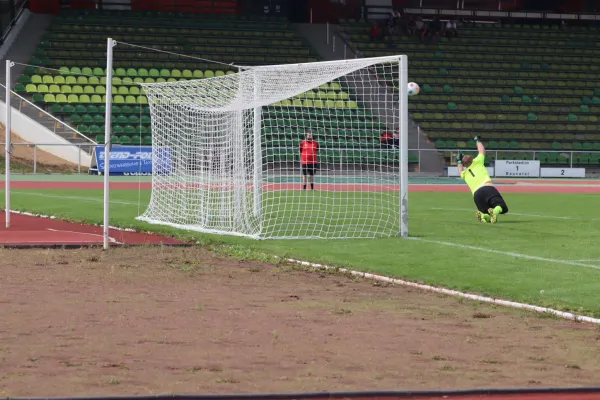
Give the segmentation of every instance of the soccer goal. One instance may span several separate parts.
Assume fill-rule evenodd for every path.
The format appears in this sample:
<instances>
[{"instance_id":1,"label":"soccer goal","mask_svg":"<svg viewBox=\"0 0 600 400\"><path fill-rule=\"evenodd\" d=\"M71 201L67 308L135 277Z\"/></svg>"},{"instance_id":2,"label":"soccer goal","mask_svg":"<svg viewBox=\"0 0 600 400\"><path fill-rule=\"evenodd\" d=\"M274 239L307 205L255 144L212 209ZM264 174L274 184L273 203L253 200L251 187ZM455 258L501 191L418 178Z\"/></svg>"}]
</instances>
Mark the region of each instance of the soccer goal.
<instances>
[{"instance_id":1,"label":"soccer goal","mask_svg":"<svg viewBox=\"0 0 600 400\"><path fill-rule=\"evenodd\" d=\"M246 67L235 73L204 79L164 83L142 84L151 109L153 152L152 194L148 208L138 220L202 232L262 238L368 238L408 235L407 186L408 153L407 148L407 56L393 56L310 63Z\"/></svg>"}]
</instances>

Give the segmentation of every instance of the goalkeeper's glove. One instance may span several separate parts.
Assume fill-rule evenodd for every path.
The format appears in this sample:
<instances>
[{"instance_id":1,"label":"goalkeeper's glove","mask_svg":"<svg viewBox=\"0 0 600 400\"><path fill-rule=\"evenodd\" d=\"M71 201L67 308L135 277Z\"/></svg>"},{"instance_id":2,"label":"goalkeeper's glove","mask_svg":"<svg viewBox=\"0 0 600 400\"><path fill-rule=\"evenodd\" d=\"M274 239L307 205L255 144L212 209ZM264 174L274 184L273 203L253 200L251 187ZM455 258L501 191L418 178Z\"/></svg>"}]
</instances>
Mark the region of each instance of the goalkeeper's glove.
<instances>
[{"instance_id":1,"label":"goalkeeper's glove","mask_svg":"<svg viewBox=\"0 0 600 400\"><path fill-rule=\"evenodd\" d=\"M463 160L464 155L463 153L459 153L456 157L456 162L459 164L463 163L462 162L462 158Z\"/></svg>"},{"instance_id":2,"label":"goalkeeper's glove","mask_svg":"<svg viewBox=\"0 0 600 400\"><path fill-rule=\"evenodd\" d=\"M475 136L474 139L475 142L480 142L482 141L482 137L480 136Z\"/></svg>"}]
</instances>

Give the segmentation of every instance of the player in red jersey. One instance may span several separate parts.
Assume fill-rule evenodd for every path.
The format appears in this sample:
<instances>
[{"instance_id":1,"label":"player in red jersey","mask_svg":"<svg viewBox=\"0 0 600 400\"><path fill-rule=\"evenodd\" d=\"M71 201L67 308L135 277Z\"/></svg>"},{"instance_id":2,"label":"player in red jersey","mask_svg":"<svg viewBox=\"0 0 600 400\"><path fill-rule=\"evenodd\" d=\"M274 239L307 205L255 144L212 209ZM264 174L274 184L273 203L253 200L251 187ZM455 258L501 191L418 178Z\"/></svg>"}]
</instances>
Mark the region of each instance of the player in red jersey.
<instances>
[{"instance_id":1,"label":"player in red jersey","mask_svg":"<svg viewBox=\"0 0 600 400\"><path fill-rule=\"evenodd\" d=\"M302 177L303 190L306 190L307 184L307 175L310 175L311 179L311 190L314 190L314 175L318 167L318 156L319 144L314 140L311 132L308 132L305 140L301 142L299 150L300 150Z\"/></svg>"}]
</instances>

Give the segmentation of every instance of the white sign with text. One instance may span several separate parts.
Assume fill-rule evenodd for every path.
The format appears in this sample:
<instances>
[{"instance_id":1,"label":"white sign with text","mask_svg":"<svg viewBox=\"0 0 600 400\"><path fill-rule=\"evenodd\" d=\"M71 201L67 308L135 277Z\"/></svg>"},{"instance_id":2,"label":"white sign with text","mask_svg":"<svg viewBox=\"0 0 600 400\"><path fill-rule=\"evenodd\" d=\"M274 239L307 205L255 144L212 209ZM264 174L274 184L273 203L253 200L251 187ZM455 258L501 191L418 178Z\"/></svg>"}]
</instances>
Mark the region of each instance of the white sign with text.
<instances>
[{"instance_id":1,"label":"white sign with text","mask_svg":"<svg viewBox=\"0 0 600 400\"><path fill-rule=\"evenodd\" d=\"M541 168L541 177L546 178L585 178L585 168Z\"/></svg>"},{"instance_id":2,"label":"white sign with text","mask_svg":"<svg viewBox=\"0 0 600 400\"><path fill-rule=\"evenodd\" d=\"M540 161L526 160L495 160L495 177L540 177Z\"/></svg>"}]
</instances>

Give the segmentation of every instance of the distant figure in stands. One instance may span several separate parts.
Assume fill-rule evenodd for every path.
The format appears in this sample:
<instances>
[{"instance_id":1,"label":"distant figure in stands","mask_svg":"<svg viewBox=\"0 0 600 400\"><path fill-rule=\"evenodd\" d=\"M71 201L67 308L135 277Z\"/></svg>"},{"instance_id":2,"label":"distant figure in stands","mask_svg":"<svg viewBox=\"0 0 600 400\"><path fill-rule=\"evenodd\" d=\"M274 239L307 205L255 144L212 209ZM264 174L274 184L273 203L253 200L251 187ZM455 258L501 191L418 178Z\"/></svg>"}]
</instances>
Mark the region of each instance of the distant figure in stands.
<instances>
[{"instance_id":1,"label":"distant figure in stands","mask_svg":"<svg viewBox=\"0 0 600 400\"><path fill-rule=\"evenodd\" d=\"M425 27L425 23L424 22L420 16L418 16L415 21L414 26L415 27L414 32L416 35L421 36L424 34Z\"/></svg>"},{"instance_id":2,"label":"distant figure in stands","mask_svg":"<svg viewBox=\"0 0 600 400\"><path fill-rule=\"evenodd\" d=\"M383 34L381 26L375 21L373 21L373 24L370 29L370 35L371 41L382 41L383 39Z\"/></svg>"},{"instance_id":3,"label":"distant figure in stands","mask_svg":"<svg viewBox=\"0 0 600 400\"><path fill-rule=\"evenodd\" d=\"M449 38L458 36L457 25L456 21L454 20L449 20L446 24L444 34Z\"/></svg>"},{"instance_id":4,"label":"distant figure in stands","mask_svg":"<svg viewBox=\"0 0 600 400\"><path fill-rule=\"evenodd\" d=\"M408 36L412 36L415 35L416 31L416 23L413 17L409 15L408 20L408 21L405 26L405 31Z\"/></svg>"},{"instance_id":5,"label":"distant figure in stands","mask_svg":"<svg viewBox=\"0 0 600 400\"><path fill-rule=\"evenodd\" d=\"M402 16L401 12L395 9L392 9L388 18L388 27L390 34L391 35L395 35L398 31L398 27L400 26L401 22Z\"/></svg>"},{"instance_id":6,"label":"distant figure in stands","mask_svg":"<svg viewBox=\"0 0 600 400\"><path fill-rule=\"evenodd\" d=\"M396 35L397 25L396 21L393 16L389 16L387 22L388 34L391 36Z\"/></svg>"},{"instance_id":7,"label":"distant figure in stands","mask_svg":"<svg viewBox=\"0 0 600 400\"><path fill-rule=\"evenodd\" d=\"M399 129L396 129L393 135L393 146L397 148L399 148L400 136Z\"/></svg>"},{"instance_id":8,"label":"distant figure in stands","mask_svg":"<svg viewBox=\"0 0 600 400\"><path fill-rule=\"evenodd\" d=\"M301 142L299 150L300 150L301 163L302 179L303 190L306 190L307 186L307 175L310 175L311 190L314 190L314 176L318 167L318 158L319 144L314 140L311 132L308 132L305 140Z\"/></svg>"},{"instance_id":9,"label":"distant figure in stands","mask_svg":"<svg viewBox=\"0 0 600 400\"><path fill-rule=\"evenodd\" d=\"M380 137L380 143L382 147L386 147L391 148L393 145L393 135L390 133L386 131L382 133Z\"/></svg>"},{"instance_id":10,"label":"distant figure in stands","mask_svg":"<svg viewBox=\"0 0 600 400\"><path fill-rule=\"evenodd\" d=\"M423 31L422 36L422 40L424 41L426 37L430 37L432 43L436 43L439 36L440 36L442 29L442 24L438 16L435 16L431 22L427 25Z\"/></svg>"},{"instance_id":11,"label":"distant figure in stands","mask_svg":"<svg viewBox=\"0 0 600 400\"><path fill-rule=\"evenodd\" d=\"M478 210L476 214L478 220L482 223L496 223L498 215L508 213L508 208L502 196L493 184L488 171L485 165L485 149L479 136L474 138L477 144L478 156L474 158L472 156L460 154L457 156L458 170L461 178L465 180L472 193Z\"/></svg>"}]
</instances>

